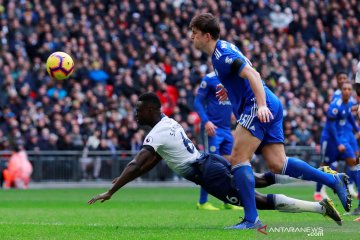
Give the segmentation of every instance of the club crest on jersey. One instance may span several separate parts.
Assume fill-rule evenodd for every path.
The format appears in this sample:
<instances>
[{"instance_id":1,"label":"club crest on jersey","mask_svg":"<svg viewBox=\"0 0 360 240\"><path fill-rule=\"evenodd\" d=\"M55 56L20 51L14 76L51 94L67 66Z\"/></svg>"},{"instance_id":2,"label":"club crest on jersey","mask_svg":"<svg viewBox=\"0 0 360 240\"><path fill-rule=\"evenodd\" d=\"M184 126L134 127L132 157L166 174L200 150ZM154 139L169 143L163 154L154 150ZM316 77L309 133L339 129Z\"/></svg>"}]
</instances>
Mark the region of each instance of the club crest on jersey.
<instances>
[{"instance_id":1,"label":"club crest on jersey","mask_svg":"<svg viewBox=\"0 0 360 240\"><path fill-rule=\"evenodd\" d=\"M233 61L233 59L228 57L226 57L225 62L229 64L231 64Z\"/></svg>"},{"instance_id":2,"label":"club crest on jersey","mask_svg":"<svg viewBox=\"0 0 360 240\"><path fill-rule=\"evenodd\" d=\"M151 144L149 143L153 142L153 138L150 136L148 136L145 140L146 145L147 144Z\"/></svg>"},{"instance_id":3,"label":"club crest on jersey","mask_svg":"<svg viewBox=\"0 0 360 240\"><path fill-rule=\"evenodd\" d=\"M335 116L338 112L338 109L336 108L335 107L332 111L332 112Z\"/></svg>"},{"instance_id":4,"label":"club crest on jersey","mask_svg":"<svg viewBox=\"0 0 360 240\"><path fill-rule=\"evenodd\" d=\"M200 85L200 88L206 88L207 84L206 81L202 81Z\"/></svg>"}]
</instances>

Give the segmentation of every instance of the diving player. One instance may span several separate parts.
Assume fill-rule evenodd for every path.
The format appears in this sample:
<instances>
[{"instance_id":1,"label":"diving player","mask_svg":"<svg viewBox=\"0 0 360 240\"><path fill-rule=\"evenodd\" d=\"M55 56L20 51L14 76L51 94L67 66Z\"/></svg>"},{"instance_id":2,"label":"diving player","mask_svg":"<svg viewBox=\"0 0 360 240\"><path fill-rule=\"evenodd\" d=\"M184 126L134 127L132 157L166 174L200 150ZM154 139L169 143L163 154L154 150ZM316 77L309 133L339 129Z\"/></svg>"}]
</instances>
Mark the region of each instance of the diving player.
<instances>
[{"instance_id":1,"label":"diving player","mask_svg":"<svg viewBox=\"0 0 360 240\"><path fill-rule=\"evenodd\" d=\"M162 158L170 168L178 174L191 181L202 186L206 191L219 199L225 202L236 205L241 205L238 189L234 186L230 168L230 163L224 158L215 154L201 154L194 145L188 138L184 130L179 123L161 113L161 104L159 98L153 93L147 93L140 96L138 102L136 110L136 119L140 125L150 126L151 130L145 138L142 149L137 154L134 158L125 168L120 176L113 180L113 186L107 191L94 197L88 201L88 204L92 204L99 200L103 202L110 199L114 193L126 184L131 181L152 169ZM333 219L337 224L341 225L342 221L331 200L325 198L321 203L304 201L290 198L280 194L270 194L264 195L257 193L256 196L257 209L277 210L291 212L311 212L320 213ZM265 178L256 178L256 186L261 187L269 185Z\"/></svg>"}]
</instances>

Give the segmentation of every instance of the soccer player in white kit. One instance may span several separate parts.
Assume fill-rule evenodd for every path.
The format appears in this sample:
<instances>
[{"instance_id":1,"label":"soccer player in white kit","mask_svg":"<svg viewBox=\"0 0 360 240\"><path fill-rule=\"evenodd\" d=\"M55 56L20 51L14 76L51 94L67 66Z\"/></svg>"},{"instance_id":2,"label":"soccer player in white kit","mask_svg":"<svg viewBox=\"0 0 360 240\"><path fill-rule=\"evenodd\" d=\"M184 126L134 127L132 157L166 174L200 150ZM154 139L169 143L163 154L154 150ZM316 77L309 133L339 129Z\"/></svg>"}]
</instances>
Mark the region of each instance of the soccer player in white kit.
<instances>
[{"instance_id":1,"label":"soccer player in white kit","mask_svg":"<svg viewBox=\"0 0 360 240\"><path fill-rule=\"evenodd\" d=\"M146 135L142 148L133 159L125 168L121 175L113 180L113 186L107 191L94 197L88 201L88 204L92 204L99 200L103 202L110 199L114 193L126 184L131 181L152 169L162 158L174 172L188 180L200 185L209 193L221 200L228 203L241 206L238 191L232 181L231 166L227 160L219 155L213 154L200 153L194 145L188 138L182 126L177 122L161 113L161 104L159 98L153 93L145 93L139 97L139 101L136 110L136 119L140 125L144 125L152 127L151 131ZM258 209L267 210L277 210L291 212L310 212L319 213L325 216L332 218L337 224L341 225L342 221L340 216L330 199L325 199L321 202L311 202L290 198L281 194L264 194L256 193L256 204ZM258 175L255 179L257 187L263 187L268 185L262 175Z\"/></svg>"}]
</instances>

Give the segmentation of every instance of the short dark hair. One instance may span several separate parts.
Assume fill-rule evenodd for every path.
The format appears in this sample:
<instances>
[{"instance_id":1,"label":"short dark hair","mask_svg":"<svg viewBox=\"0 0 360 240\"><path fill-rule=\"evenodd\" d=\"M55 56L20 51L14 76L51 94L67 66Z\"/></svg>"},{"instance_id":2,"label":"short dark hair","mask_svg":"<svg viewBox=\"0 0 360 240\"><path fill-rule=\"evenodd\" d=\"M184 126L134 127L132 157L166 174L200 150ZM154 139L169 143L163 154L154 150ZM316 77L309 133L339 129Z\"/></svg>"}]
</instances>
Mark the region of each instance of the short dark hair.
<instances>
[{"instance_id":1,"label":"short dark hair","mask_svg":"<svg viewBox=\"0 0 360 240\"><path fill-rule=\"evenodd\" d=\"M340 74L343 74L347 75L347 73L345 69L339 69L338 71L337 69L336 76L342 75Z\"/></svg>"},{"instance_id":2,"label":"short dark hair","mask_svg":"<svg viewBox=\"0 0 360 240\"><path fill-rule=\"evenodd\" d=\"M142 101L143 103L150 104L159 109L161 108L161 104L160 100L156 94L152 92L148 92L143 94L139 97L139 101Z\"/></svg>"},{"instance_id":3,"label":"short dark hair","mask_svg":"<svg viewBox=\"0 0 360 240\"><path fill-rule=\"evenodd\" d=\"M195 28L199 30L203 33L209 33L214 40L219 39L220 35L220 28L218 19L210 13L203 13L193 17L193 18L190 23L189 27L191 28Z\"/></svg>"}]
</instances>

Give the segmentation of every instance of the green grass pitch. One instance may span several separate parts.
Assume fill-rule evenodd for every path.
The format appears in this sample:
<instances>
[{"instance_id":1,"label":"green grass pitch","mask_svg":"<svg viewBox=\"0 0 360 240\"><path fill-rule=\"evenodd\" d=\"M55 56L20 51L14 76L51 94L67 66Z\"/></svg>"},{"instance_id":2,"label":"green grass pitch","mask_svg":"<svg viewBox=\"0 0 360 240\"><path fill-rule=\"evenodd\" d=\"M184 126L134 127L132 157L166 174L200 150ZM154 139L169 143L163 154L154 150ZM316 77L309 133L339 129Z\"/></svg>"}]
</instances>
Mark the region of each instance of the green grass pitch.
<instances>
[{"instance_id":1,"label":"green grass pitch","mask_svg":"<svg viewBox=\"0 0 360 240\"><path fill-rule=\"evenodd\" d=\"M126 187L115 194L111 200L104 203L97 203L91 206L87 205L87 201L94 195L106 189L38 189L21 191L17 190L0 190L0 240L31 239L78 239L82 240L95 239L167 239L171 240L182 239L313 239L360 239L360 222L354 222L355 216L344 216L344 226L338 226L331 220L325 218L318 214L306 213L283 213L275 211L259 211L262 222L267 225L267 232L270 228L281 227L292 227L296 229L311 227L321 227L324 233L322 237L312 237L303 232L269 232L265 235L255 230L240 231L232 230L223 230L224 227L236 223L244 212L225 210L209 212L196 210L195 206L199 191L197 187L171 188L136 188ZM312 200L313 187L287 186L262 189L262 193L284 193L290 196L306 200ZM340 212L344 212L335 195L329 195L334 198ZM221 205L220 201L210 198L215 205ZM357 205L357 199L353 203Z\"/></svg>"}]
</instances>

